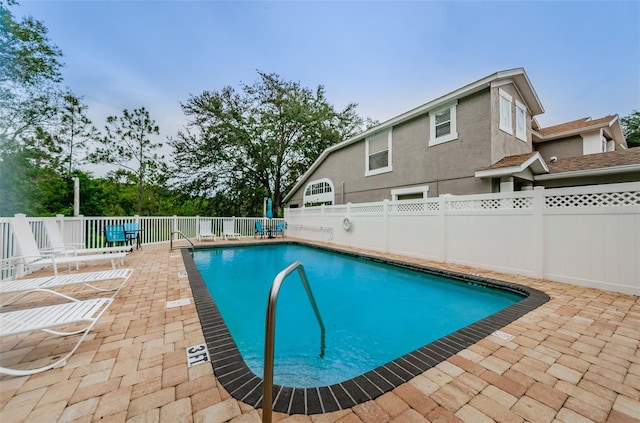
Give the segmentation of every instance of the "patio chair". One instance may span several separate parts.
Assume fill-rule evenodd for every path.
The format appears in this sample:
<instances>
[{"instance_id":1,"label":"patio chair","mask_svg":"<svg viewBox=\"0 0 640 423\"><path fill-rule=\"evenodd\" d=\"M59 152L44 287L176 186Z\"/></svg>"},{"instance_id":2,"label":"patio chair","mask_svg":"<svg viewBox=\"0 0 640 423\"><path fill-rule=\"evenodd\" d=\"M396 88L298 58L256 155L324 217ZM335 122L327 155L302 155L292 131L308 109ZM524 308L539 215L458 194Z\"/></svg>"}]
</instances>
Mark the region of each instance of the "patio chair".
<instances>
[{"instance_id":1,"label":"patio chair","mask_svg":"<svg viewBox=\"0 0 640 423\"><path fill-rule=\"evenodd\" d=\"M217 239L215 233L212 232L212 221L208 219L204 220L200 220L199 223L198 241L201 241L203 237L204 238L212 238L214 242Z\"/></svg>"},{"instance_id":2,"label":"patio chair","mask_svg":"<svg viewBox=\"0 0 640 423\"><path fill-rule=\"evenodd\" d=\"M263 228L262 223L259 221L255 221L255 229L254 238L257 237L258 234L260 234L260 238L263 238L264 236L269 234L269 231Z\"/></svg>"},{"instance_id":3,"label":"patio chair","mask_svg":"<svg viewBox=\"0 0 640 423\"><path fill-rule=\"evenodd\" d=\"M276 228L272 231L275 237L276 235L276 238L279 233L281 237L284 237L284 233L285 225L286 225L284 221L282 221L277 224Z\"/></svg>"},{"instance_id":4,"label":"patio chair","mask_svg":"<svg viewBox=\"0 0 640 423\"><path fill-rule=\"evenodd\" d=\"M141 242L140 235L141 231L139 223L133 223L126 223L123 225L126 242L127 245L132 245L133 241L136 240L136 248L141 248Z\"/></svg>"},{"instance_id":5,"label":"patio chair","mask_svg":"<svg viewBox=\"0 0 640 423\"><path fill-rule=\"evenodd\" d=\"M100 292L114 292L113 297L127 281L133 272L133 269L118 269L114 270L80 273L66 275L3 281L0 285L0 294L15 294L13 297L0 304L0 307L9 305L26 295L31 291L42 289L47 289L58 288L82 284L90 288ZM94 285L97 283L102 283L121 280L121 282L114 287L106 288L101 288Z\"/></svg>"},{"instance_id":6,"label":"patio chair","mask_svg":"<svg viewBox=\"0 0 640 423\"><path fill-rule=\"evenodd\" d=\"M234 231L234 219L224 219L223 222L223 235L226 241L230 238L235 238L239 240L241 235L241 234Z\"/></svg>"},{"instance_id":7,"label":"patio chair","mask_svg":"<svg viewBox=\"0 0 640 423\"><path fill-rule=\"evenodd\" d=\"M117 253L93 255L65 256L57 256L51 253L43 253L39 250L32 232L29 223L23 215L9 219L15 236L14 238L20 254L19 256L14 256L11 260L19 263L26 268L40 266L52 266L55 275L58 275L58 265L66 264L70 271L70 265L74 263L77 270L80 262L87 262L101 260L110 260L114 271L117 267L117 263L121 263L126 256L126 253Z\"/></svg>"},{"instance_id":8,"label":"patio chair","mask_svg":"<svg viewBox=\"0 0 640 423\"><path fill-rule=\"evenodd\" d=\"M40 331L59 336L64 336L82 334L70 351L61 357L56 357L54 362L37 368L29 369L16 369L5 367L0 367L0 373L15 376L22 376L34 374L65 365L67 360L78 348L113 301L113 298L96 298L81 301L56 292L44 289L39 289L28 292L33 293L37 292L54 295L71 301L68 302L0 313L0 337L28 334ZM12 342L7 345L14 345ZM78 328L78 324L83 326Z\"/></svg>"},{"instance_id":9,"label":"patio chair","mask_svg":"<svg viewBox=\"0 0 640 423\"><path fill-rule=\"evenodd\" d=\"M124 225L105 225L104 229L105 235L105 243L108 244L115 245L119 243L122 245L126 245L126 240L124 228Z\"/></svg>"},{"instance_id":10,"label":"patio chair","mask_svg":"<svg viewBox=\"0 0 640 423\"><path fill-rule=\"evenodd\" d=\"M132 246L105 247L103 248L84 248L83 244L72 244L64 243L62 235L55 220L53 219L43 219L43 224L49 240L49 251L59 255L71 255L94 254L102 253L125 252L132 252Z\"/></svg>"}]
</instances>

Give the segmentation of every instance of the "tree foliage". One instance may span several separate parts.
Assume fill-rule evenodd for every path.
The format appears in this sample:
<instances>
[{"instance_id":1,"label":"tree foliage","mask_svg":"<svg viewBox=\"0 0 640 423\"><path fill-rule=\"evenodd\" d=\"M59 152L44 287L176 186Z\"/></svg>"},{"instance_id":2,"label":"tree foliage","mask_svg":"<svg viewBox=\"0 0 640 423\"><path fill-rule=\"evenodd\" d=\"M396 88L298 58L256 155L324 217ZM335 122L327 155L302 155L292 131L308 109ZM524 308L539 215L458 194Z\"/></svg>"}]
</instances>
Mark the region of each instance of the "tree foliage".
<instances>
[{"instance_id":1,"label":"tree foliage","mask_svg":"<svg viewBox=\"0 0 640 423\"><path fill-rule=\"evenodd\" d=\"M86 150L87 142L93 140L98 140L100 135L87 116L87 112L88 106L82 103L82 99L74 95L71 91L67 91L61 98L62 103L58 114L59 118L58 130L56 135L60 145L65 146L66 150L64 154L63 163L66 164L67 171L67 175L71 175L75 167L83 162L84 157L81 153Z\"/></svg>"},{"instance_id":2,"label":"tree foliage","mask_svg":"<svg viewBox=\"0 0 640 423\"><path fill-rule=\"evenodd\" d=\"M349 104L340 112L327 102L323 85L313 90L302 86L297 82L285 81L277 75L258 72L259 78L251 85L241 84L239 91L229 86L217 91L205 91L197 96L192 96L181 106L190 123L170 142L174 150L174 168L179 186L194 195L224 194L232 201L235 215L261 214L264 196L272 198L276 213L288 191L325 148L345 139L361 130L364 122L355 112L356 104Z\"/></svg>"},{"instance_id":3,"label":"tree foliage","mask_svg":"<svg viewBox=\"0 0 640 423\"><path fill-rule=\"evenodd\" d=\"M99 140L100 144L88 158L92 163L105 163L117 166L122 176L127 177L138 187L137 206L138 213L142 215L145 185L156 178L160 178L165 172L164 156L158 155L157 150L162 147L162 143L154 143L150 137L159 134L159 128L143 106L130 112L126 108L120 116L109 116L105 128L107 135Z\"/></svg>"},{"instance_id":4,"label":"tree foliage","mask_svg":"<svg viewBox=\"0 0 640 423\"><path fill-rule=\"evenodd\" d=\"M10 0L0 2L0 142L14 141L22 134L33 130L55 114L54 100L56 95L57 84L61 81L61 51L48 40L46 27L39 21L31 17L27 17L17 22L8 8L16 3Z\"/></svg>"},{"instance_id":5,"label":"tree foliage","mask_svg":"<svg viewBox=\"0 0 640 423\"><path fill-rule=\"evenodd\" d=\"M634 110L632 114L621 118L621 122L623 127L624 134L629 147L640 147L640 111Z\"/></svg>"}]
</instances>

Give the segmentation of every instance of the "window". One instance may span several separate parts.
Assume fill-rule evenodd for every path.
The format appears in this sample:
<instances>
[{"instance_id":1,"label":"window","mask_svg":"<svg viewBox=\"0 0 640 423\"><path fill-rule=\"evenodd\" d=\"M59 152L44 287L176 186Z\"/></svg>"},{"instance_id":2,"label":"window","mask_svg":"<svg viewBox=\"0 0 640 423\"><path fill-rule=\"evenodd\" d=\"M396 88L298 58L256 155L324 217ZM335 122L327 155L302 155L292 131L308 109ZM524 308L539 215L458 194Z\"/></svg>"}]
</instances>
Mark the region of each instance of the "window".
<instances>
[{"instance_id":1,"label":"window","mask_svg":"<svg viewBox=\"0 0 640 423\"><path fill-rule=\"evenodd\" d=\"M419 186L407 188L391 189L392 200L402 200L419 199L423 199L428 197L429 185Z\"/></svg>"},{"instance_id":2,"label":"window","mask_svg":"<svg viewBox=\"0 0 640 423\"><path fill-rule=\"evenodd\" d=\"M392 130L390 129L387 131L381 132L365 139L365 153L366 157L365 170L365 176L369 176L392 171Z\"/></svg>"},{"instance_id":3,"label":"window","mask_svg":"<svg viewBox=\"0 0 640 423\"><path fill-rule=\"evenodd\" d=\"M513 134L512 117L512 96L507 93L501 89L499 89L499 97L500 117L499 128L504 131L510 134Z\"/></svg>"},{"instance_id":4,"label":"window","mask_svg":"<svg viewBox=\"0 0 640 423\"><path fill-rule=\"evenodd\" d=\"M456 117L456 110L457 102L431 112L430 113L430 131L429 146L431 146L458 139Z\"/></svg>"},{"instance_id":5,"label":"window","mask_svg":"<svg viewBox=\"0 0 640 423\"><path fill-rule=\"evenodd\" d=\"M334 192L333 185L330 179L324 177L323 179L312 181L306 186L303 197L303 202L304 206L325 204L330 205L334 203Z\"/></svg>"},{"instance_id":6,"label":"window","mask_svg":"<svg viewBox=\"0 0 640 423\"><path fill-rule=\"evenodd\" d=\"M527 138L526 127L527 129L526 120L526 106L522 103L516 100L516 137L522 141L527 142Z\"/></svg>"}]
</instances>

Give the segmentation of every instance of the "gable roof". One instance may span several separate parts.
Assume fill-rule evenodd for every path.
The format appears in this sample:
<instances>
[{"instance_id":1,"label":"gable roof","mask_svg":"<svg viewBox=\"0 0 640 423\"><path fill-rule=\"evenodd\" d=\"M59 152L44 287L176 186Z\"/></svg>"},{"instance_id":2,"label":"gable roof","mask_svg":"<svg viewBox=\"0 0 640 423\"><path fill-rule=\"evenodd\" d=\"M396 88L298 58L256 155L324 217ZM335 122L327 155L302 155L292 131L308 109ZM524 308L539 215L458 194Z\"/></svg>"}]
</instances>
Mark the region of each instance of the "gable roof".
<instances>
[{"instance_id":1,"label":"gable roof","mask_svg":"<svg viewBox=\"0 0 640 423\"><path fill-rule=\"evenodd\" d=\"M523 67L500 71L473 82L388 120L353 137L325 149L312 165L303 175L284 198L283 202L286 203L290 198L327 157L333 152L360 141L373 134L391 128L414 118L428 113L452 102L490 87L492 83L502 80L512 80L521 94L532 116L543 113L544 109Z\"/></svg>"},{"instance_id":2,"label":"gable roof","mask_svg":"<svg viewBox=\"0 0 640 423\"><path fill-rule=\"evenodd\" d=\"M536 174L544 173L548 173L549 169L539 152L535 151L534 152L511 156L507 156L494 164L488 167L475 172L475 176L481 178L507 176L516 174L522 172L527 168L531 168L532 172Z\"/></svg>"},{"instance_id":3,"label":"gable roof","mask_svg":"<svg viewBox=\"0 0 640 423\"><path fill-rule=\"evenodd\" d=\"M618 115L609 115L602 118L594 119L587 117L556 125L537 129L533 131L533 142L538 143L581 134L587 132L605 128L610 128L616 133L611 136L618 141L623 135L620 126Z\"/></svg>"},{"instance_id":4,"label":"gable roof","mask_svg":"<svg viewBox=\"0 0 640 423\"><path fill-rule=\"evenodd\" d=\"M640 148L632 148L630 149L614 151L559 159L555 162L549 163L549 168L552 173L571 172L597 169L610 168L634 165L640 169Z\"/></svg>"},{"instance_id":5,"label":"gable roof","mask_svg":"<svg viewBox=\"0 0 640 423\"><path fill-rule=\"evenodd\" d=\"M535 152L505 157L491 166L475 172L475 176L481 178L507 176L522 172L527 168L531 168L535 180L543 180L622 173L633 172L640 172L640 147L622 150L564 158L547 164L536 150Z\"/></svg>"}]
</instances>

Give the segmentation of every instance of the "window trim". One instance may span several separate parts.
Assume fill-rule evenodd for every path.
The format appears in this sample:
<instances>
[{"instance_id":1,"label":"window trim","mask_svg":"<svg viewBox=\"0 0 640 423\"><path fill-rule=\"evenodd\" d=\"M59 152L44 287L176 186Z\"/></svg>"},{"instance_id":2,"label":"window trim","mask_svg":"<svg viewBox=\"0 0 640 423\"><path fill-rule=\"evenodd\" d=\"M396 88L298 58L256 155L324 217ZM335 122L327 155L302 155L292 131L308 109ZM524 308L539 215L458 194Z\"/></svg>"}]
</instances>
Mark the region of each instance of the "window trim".
<instances>
[{"instance_id":1,"label":"window trim","mask_svg":"<svg viewBox=\"0 0 640 423\"><path fill-rule=\"evenodd\" d=\"M371 137L365 139L365 177L386 173L393 171L392 160L392 136L393 128L389 128L387 132L387 140L388 162L387 166L369 170L369 159L370 155L369 150L369 142ZM378 133L373 135L378 135ZM377 152L376 154L381 152Z\"/></svg>"},{"instance_id":2,"label":"window trim","mask_svg":"<svg viewBox=\"0 0 640 423\"><path fill-rule=\"evenodd\" d=\"M415 194L419 193L423 193L423 199L429 198L428 197L429 185L422 186L417 186L405 188L399 188L391 190L392 201L397 201L399 195Z\"/></svg>"},{"instance_id":3,"label":"window trim","mask_svg":"<svg viewBox=\"0 0 640 423\"><path fill-rule=\"evenodd\" d=\"M527 118L526 120L527 110L526 106L517 99L515 101L516 112L515 110L516 119L515 130L516 138L526 143L527 141ZM518 130L519 127L518 122L518 117L519 115L518 110L521 110L523 113L523 117L524 121L522 126L524 131L525 132L521 133Z\"/></svg>"},{"instance_id":4,"label":"window trim","mask_svg":"<svg viewBox=\"0 0 640 423\"><path fill-rule=\"evenodd\" d=\"M501 88L499 88L499 129L511 135L513 135L514 130L513 125L513 97ZM503 112L502 103L503 99L509 102L509 110L508 114L509 126L503 125Z\"/></svg>"},{"instance_id":5,"label":"window trim","mask_svg":"<svg viewBox=\"0 0 640 423\"><path fill-rule=\"evenodd\" d=\"M458 139L457 126L457 109L458 101L456 100L455 102L447 104L448 105L433 110L429 112L430 120L430 130L428 146L433 146ZM437 114L448 110L450 113L450 133L436 138L436 123L435 119Z\"/></svg>"},{"instance_id":6,"label":"window trim","mask_svg":"<svg viewBox=\"0 0 640 423\"><path fill-rule=\"evenodd\" d=\"M303 200L302 202L303 206L308 203L316 203L321 202L325 203L330 201L333 204L335 204L335 187L330 178L321 178L309 182L305 187L303 194ZM307 190L313 185L324 184L324 182L328 184L330 188L329 192L323 191L325 192L307 194Z\"/></svg>"}]
</instances>

